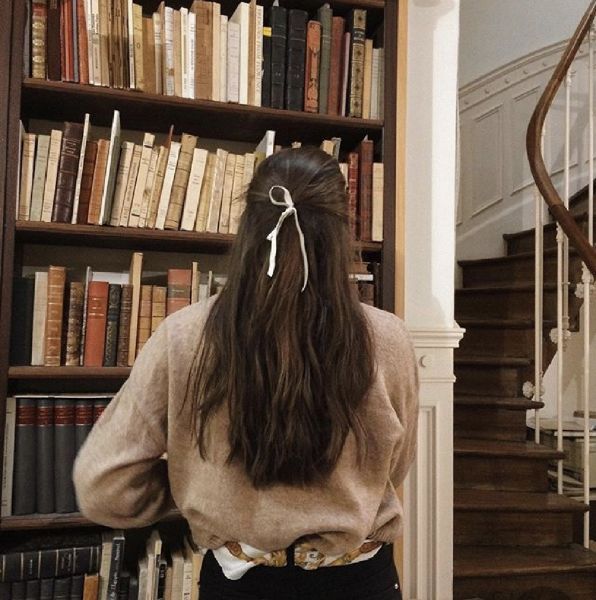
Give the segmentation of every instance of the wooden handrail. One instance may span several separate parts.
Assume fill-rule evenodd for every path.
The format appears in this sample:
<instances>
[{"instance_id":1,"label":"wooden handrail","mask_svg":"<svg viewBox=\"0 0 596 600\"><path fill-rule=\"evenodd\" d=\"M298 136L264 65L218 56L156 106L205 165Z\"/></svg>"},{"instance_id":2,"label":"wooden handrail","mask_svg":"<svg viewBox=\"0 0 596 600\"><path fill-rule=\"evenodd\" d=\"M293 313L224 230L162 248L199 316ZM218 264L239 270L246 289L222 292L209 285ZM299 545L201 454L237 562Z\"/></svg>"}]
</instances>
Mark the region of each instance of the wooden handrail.
<instances>
[{"instance_id":1,"label":"wooden handrail","mask_svg":"<svg viewBox=\"0 0 596 600\"><path fill-rule=\"evenodd\" d=\"M553 74L545 88L531 118L527 131L526 146L529 163L534 179L539 190L547 204L552 215L568 237L571 244L576 250L592 274L596 277L596 251L575 221L561 199L546 168L542 151L542 133L546 117L551 105L596 17L596 0L591 0L590 5L569 42Z\"/></svg>"}]
</instances>

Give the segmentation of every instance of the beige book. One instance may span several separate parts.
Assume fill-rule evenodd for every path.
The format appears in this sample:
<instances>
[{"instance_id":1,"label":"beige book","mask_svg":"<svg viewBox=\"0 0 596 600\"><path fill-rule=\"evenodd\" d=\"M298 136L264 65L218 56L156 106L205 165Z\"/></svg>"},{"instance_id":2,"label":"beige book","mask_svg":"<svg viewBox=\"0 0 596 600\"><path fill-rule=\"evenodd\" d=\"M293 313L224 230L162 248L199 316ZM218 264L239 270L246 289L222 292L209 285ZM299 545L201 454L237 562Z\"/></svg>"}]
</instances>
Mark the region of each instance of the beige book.
<instances>
[{"instance_id":1,"label":"beige book","mask_svg":"<svg viewBox=\"0 0 596 600\"><path fill-rule=\"evenodd\" d=\"M62 130L52 130L50 137L50 143L48 157L48 163L46 175L46 179L44 189L42 210L41 221L51 223L59 162L62 140Z\"/></svg>"},{"instance_id":2,"label":"beige book","mask_svg":"<svg viewBox=\"0 0 596 600\"><path fill-rule=\"evenodd\" d=\"M148 214L147 227L153 229L155 228L160 197L167 165L169 153L169 149L166 145L159 148L159 154L156 167L156 171L150 200L150 205Z\"/></svg>"},{"instance_id":3,"label":"beige book","mask_svg":"<svg viewBox=\"0 0 596 600\"><path fill-rule=\"evenodd\" d=\"M226 160L221 206L218 229L219 233L229 233L230 223L232 197L234 180L235 168L237 157L235 154L229 153Z\"/></svg>"},{"instance_id":4,"label":"beige book","mask_svg":"<svg viewBox=\"0 0 596 600\"><path fill-rule=\"evenodd\" d=\"M239 103L240 69L240 24L228 18L227 31L227 84L226 99L228 102Z\"/></svg>"},{"instance_id":5,"label":"beige book","mask_svg":"<svg viewBox=\"0 0 596 600\"><path fill-rule=\"evenodd\" d=\"M160 14L162 14L162 36L163 40L162 53L162 79L163 93L172 97L175 93L174 70L174 9L166 6L165 7L163 1L160 5Z\"/></svg>"},{"instance_id":6,"label":"beige book","mask_svg":"<svg viewBox=\"0 0 596 600\"><path fill-rule=\"evenodd\" d=\"M133 24L134 58L135 82L135 89L145 90L144 64L143 49L143 27L142 6L138 4L133 4Z\"/></svg>"},{"instance_id":7,"label":"beige book","mask_svg":"<svg viewBox=\"0 0 596 600\"><path fill-rule=\"evenodd\" d=\"M109 225L114 226L119 225L125 197L131 165L135 147L134 143L130 142L123 142L121 148L120 158L116 180L113 203Z\"/></svg>"},{"instance_id":8,"label":"beige book","mask_svg":"<svg viewBox=\"0 0 596 600\"><path fill-rule=\"evenodd\" d=\"M101 84L104 86L110 86L110 56L109 47L110 25L108 6L110 0L99 0L99 32L101 75Z\"/></svg>"},{"instance_id":9,"label":"beige book","mask_svg":"<svg viewBox=\"0 0 596 600\"><path fill-rule=\"evenodd\" d=\"M181 226L181 230L188 231L194 231L196 222L199 203L206 165L207 161L208 151L204 149L195 148L193 154L193 158L185 200Z\"/></svg>"},{"instance_id":10,"label":"beige book","mask_svg":"<svg viewBox=\"0 0 596 600\"><path fill-rule=\"evenodd\" d=\"M220 4L214 1L212 4L212 56L212 85L211 98L216 101L220 100L221 85L220 82L221 38L221 11Z\"/></svg>"},{"instance_id":11,"label":"beige book","mask_svg":"<svg viewBox=\"0 0 596 600\"><path fill-rule=\"evenodd\" d=\"M195 231L200 232L205 232L207 227L207 222L209 213L212 185L216 162L216 153L209 153L207 159L203 183L200 198Z\"/></svg>"},{"instance_id":12,"label":"beige book","mask_svg":"<svg viewBox=\"0 0 596 600\"><path fill-rule=\"evenodd\" d=\"M45 328L47 309L48 275L46 271L35 272L34 297L33 319L32 328L32 345L31 366L41 366L44 364L45 352Z\"/></svg>"},{"instance_id":13,"label":"beige book","mask_svg":"<svg viewBox=\"0 0 596 600\"><path fill-rule=\"evenodd\" d=\"M126 0L127 6L127 29L128 61L129 73L128 71L129 85L130 89L135 89L136 85L135 60L135 51L134 28L134 9L132 0Z\"/></svg>"},{"instance_id":14,"label":"beige book","mask_svg":"<svg viewBox=\"0 0 596 600\"><path fill-rule=\"evenodd\" d=\"M383 241L383 217L384 183L384 167L383 163L373 163L372 201L372 240L380 242Z\"/></svg>"},{"instance_id":15,"label":"beige book","mask_svg":"<svg viewBox=\"0 0 596 600\"><path fill-rule=\"evenodd\" d=\"M198 301L199 297L200 269L199 271L198 262L193 262L191 272L191 303L195 303Z\"/></svg>"},{"instance_id":16,"label":"beige book","mask_svg":"<svg viewBox=\"0 0 596 600\"><path fill-rule=\"evenodd\" d=\"M236 160L234 174L234 178L232 190L231 207L229 230L229 234L237 234L240 221L244 205L244 191L243 187L245 158L244 155L237 155Z\"/></svg>"},{"instance_id":17,"label":"beige book","mask_svg":"<svg viewBox=\"0 0 596 600\"><path fill-rule=\"evenodd\" d=\"M325 152L330 155L333 156L334 154L335 146L333 141L329 140L324 140L321 144L320 148Z\"/></svg>"},{"instance_id":18,"label":"beige book","mask_svg":"<svg viewBox=\"0 0 596 600\"><path fill-rule=\"evenodd\" d=\"M208 219L207 220L207 232L217 233L218 229L221 207L226 163L228 152L222 149L218 149L216 153L216 161L212 185L212 190L210 199Z\"/></svg>"},{"instance_id":19,"label":"beige book","mask_svg":"<svg viewBox=\"0 0 596 600\"><path fill-rule=\"evenodd\" d=\"M155 12L152 16L153 21L154 43L155 78L156 94L163 94L163 63L162 59L163 55L163 32L160 12Z\"/></svg>"},{"instance_id":20,"label":"beige book","mask_svg":"<svg viewBox=\"0 0 596 600\"><path fill-rule=\"evenodd\" d=\"M152 330L152 309L153 287L152 285L141 285L141 293L139 315L137 337L137 355L138 355L149 338Z\"/></svg>"},{"instance_id":21,"label":"beige book","mask_svg":"<svg viewBox=\"0 0 596 600\"><path fill-rule=\"evenodd\" d=\"M166 317L167 287L154 285L152 289L151 308L151 334L153 334L157 328Z\"/></svg>"},{"instance_id":22,"label":"beige book","mask_svg":"<svg viewBox=\"0 0 596 600\"><path fill-rule=\"evenodd\" d=\"M29 214L29 221L40 221L42 209L44 188L47 168L49 147L50 143L50 135L38 134L37 147L33 180L33 185L31 197L31 204Z\"/></svg>"},{"instance_id":23,"label":"beige book","mask_svg":"<svg viewBox=\"0 0 596 600\"><path fill-rule=\"evenodd\" d=\"M88 13L86 15L87 19L89 74L89 83L98 86L102 86L101 75L101 59L99 17L99 0L87 0Z\"/></svg>"},{"instance_id":24,"label":"beige book","mask_svg":"<svg viewBox=\"0 0 596 600\"><path fill-rule=\"evenodd\" d=\"M128 227L138 227L141 210L147 179L155 137L152 133L145 133L143 141L139 169L138 171L128 223Z\"/></svg>"},{"instance_id":25,"label":"beige book","mask_svg":"<svg viewBox=\"0 0 596 600\"><path fill-rule=\"evenodd\" d=\"M239 103L244 104L248 104L249 95L248 94L249 86L248 82L249 68L249 51L250 45L249 29L250 15L249 4L245 2L240 2L232 16L229 18L229 22L238 24L240 36L239 37L240 42L239 47L239 82L238 86L239 94Z\"/></svg>"},{"instance_id":26,"label":"beige book","mask_svg":"<svg viewBox=\"0 0 596 600\"><path fill-rule=\"evenodd\" d=\"M128 364L132 366L136 357L138 328L140 304L141 284L143 257L143 253L135 252L131 260L131 264L129 274L129 284L132 285L132 300L130 326L129 341Z\"/></svg>"},{"instance_id":27,"label":"beige book","mask_svg":"<svg viewBox=\"0 0 596 600\"><path fill-rule=\"evenodd\" d=\"M174 95L181 97L182 95L182 61L181 38L181 15L179 10L173 10L173 47L174 69Z\"/></svg>"},{"instance_id":28,"label":"beige book","mask_svg":"<svg viewBox=\"0 0 596 600\"><path fill-rule=\"evenodd\" d=\"M149 208L155 177L160 148L153 148L147 176L139 220L139 227L144 228L147 226Z\"/></svg>"},{"instance_id":29,"label":"beige book","mask_svg":"<svg viewBox=\"0 0 596 600\"><path fill-rule=\"evenodd\" d=\"M86 113L84 118L82 139L81 140L81 149L79 155L79 161L77 171L77 177L75 183L75 189L73 201L73 207L71 220L71 224L76 224L78 217L78 211L81 187L84 167L87 143L91 126L89 113Z\"/></svg>"},{"instance_id":30,"label":"beige book","mask_svg":"<svg viewBox=\"0 0 596 600\"><path fill-rule=\"evenodd\" d=\"M170 144L168 159L164 176L158 207L155 227L160 230L164 229L170 201L170 197L177 165L179 159L181 143L172 141Z\"/></svg>"},{"instance_id":31,"label":"beige book","mask_svg":"<svg viewBox=\"0 0 596 600\"><path fill-rule=\"evenodd\" d=\"M228 68L227 64L228 60L228 54L227 50L228 46L228 17L225 15L220 15L220 50L219 71L220 89L219 100L222 102L228 102L227 93L227 72Z\"/></svg>"},{"instance_id":32,"label":"beige book","mask_svg":"<svg viewBox=\"0 0 596 600\"><path fill-rule=\"evenodd\" d=\"M187 60L188 52L188 9L184 7L180 7L180 60L181 66L180 70L181 74L181 96L185 98L189 98L188 91L188 75L189 77Z\"/></svg>"},{"instance_id":33,"label":"beige book","mask_svg":"<svg viewBox=\"0 0 596 600\"><path fill-rule=\"evenodd\" d=\"M256 64L256 31L257 9L257 4L256 0L250 0L249 5L249 18L248 33L249 37L248 58L248 105L254 105L255 99L255 86L256 72L255 68Z\"/></svg>"},{"instance_id":34,"label":"beige book","mask_svg":"<svg viewBox=\"0 0 596 600\"><path fill-rule=\"evenodd\" d=\"M175 174L172 185L170 200L164 226L166 229L175 230L179 229L184 207L184 202L193 158L193 154L198 138L189 134L182 134L181 147Z\"/></svg>"},{"instance_id":35,"label":"beige book","mask_svg":"<svg viewBox=\"0 0 596 600\"><path fill-rule=\"evenodd\" d=\"M21 175L19 193L19 208L18 219L24 221L29 220L33 183L33 179L35 160L36 134L30 133L25 133L23 137L22 147L21 168Z\"/></svg>"},{"instance_id":36,"label":"beige book","mask_svg":"<svg viewBox=\"0 0 596 600\"><path fill-rule=\"evenodd\" d=\"M127 183L120 215L119 225L126 227L128 224L134 193L140 162L142 149L142 146L135 144Z\"/></svg>"},{"instance_id":37,"label":"beige book","mask_svg":"<svg viewBox=\"0 0 596 600\"><path fill-rule=\"evenodd\" d=\"M155 44L154 23L152 17L142 17L143 33L143 65L144 87L144 91L154 94L156 93L156 75L155 52Z\"/></svg>"},{"instance_id":38,"label":"beige book","mask_svg":"<svg viewBox=\"0 0 596 600\"><path fill-rule=\"evenodd\" d=\"M120 114L118 110L114 110L105 173L104 183L102 191L100 211L98 224L103 225L108 223L110 218L115 182L121 145L120 140L121 133Z\"/></svg>"},{"instance_id":39,"label":"beige book","mask_svg":"<svg viewBox=\"0 0 596 600\"><path fill-rule=\"evenodd\" d=\"M257 4L256 11L255 38L254 37L255 50L255 54L254 58L255 62L255 68L254 89L253 104L256 106L262 106L262 76L263 54L263 37L264 15L264 7Z\"/></svg>"},{"instance_id":40,"label":"beige book","mask_svg":"<svg viewBox=\"0 0 596 600\"><path fill-rule=\"evenodd\" d=\"M302 147L302 143L298 141L294 141L293 143L292 141L291 148L294 149L300 148Z\"/></svg>"},{"instance_id":41,"label":"beige book","mask_svg":"<svg viewBox=\"0 0 596 600\"><path fill-rule=\"evenodd\" d=\"M196 66L196 15L194 12L190 11L188 15L187 49L186 62L188 70L188 98L193 99L196 97L195 90Z\"/></svg>"},{"instance_id":42,"label":"beige book","mask_svg":"<svg viewBox=\"0 0 596 600\"><path fill-rule=\"evenodd\" d=\"M339 165L340 171L344 177L346 185L347 187L348 179L348 164L344 162L338 164Z\"/></svg>"},{"instance_id":43,"label":"beige book","mask_svg":"<svg viewBox=\"0 0 596 600\"><path fill-rule=\"evenodd\" d=\"M256 155L253 153L245 153L245 161L243 179L243 187L245 194L248 189L254 175L255 170L256 166Z\"/></svg>"},{"instance_id":44,"label":"beige book","mask_svg":"<svg viewBox=\"0 0 596 600\"><path fill-rule=\"evenodd\" d=\"M365 39L364 58L364 67L363 90L363 99L362 118L367 119L371 118L371 107L372 85L372 72L373 50L373 39Z\"/></svg>"}]
</instances>

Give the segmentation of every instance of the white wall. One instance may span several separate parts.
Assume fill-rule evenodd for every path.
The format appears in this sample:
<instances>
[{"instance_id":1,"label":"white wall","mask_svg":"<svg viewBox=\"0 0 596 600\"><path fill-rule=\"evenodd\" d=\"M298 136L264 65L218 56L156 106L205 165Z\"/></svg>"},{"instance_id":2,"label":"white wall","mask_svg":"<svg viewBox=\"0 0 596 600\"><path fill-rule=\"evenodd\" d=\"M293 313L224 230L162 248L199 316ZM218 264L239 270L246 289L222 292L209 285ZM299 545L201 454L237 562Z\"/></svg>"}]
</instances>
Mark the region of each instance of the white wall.
<instances>
[{"instance_id":1,"label":"white wall","mask_svg":"<svg viewBox=\"0 0 596 600\"><path fill-rule=\"evenodd\" d=\"M588 0L461 0L460 72L459 79L460 85L465 85L495 69L520 57L570 37L588 6Z\"/></svg>"}]
</instances>

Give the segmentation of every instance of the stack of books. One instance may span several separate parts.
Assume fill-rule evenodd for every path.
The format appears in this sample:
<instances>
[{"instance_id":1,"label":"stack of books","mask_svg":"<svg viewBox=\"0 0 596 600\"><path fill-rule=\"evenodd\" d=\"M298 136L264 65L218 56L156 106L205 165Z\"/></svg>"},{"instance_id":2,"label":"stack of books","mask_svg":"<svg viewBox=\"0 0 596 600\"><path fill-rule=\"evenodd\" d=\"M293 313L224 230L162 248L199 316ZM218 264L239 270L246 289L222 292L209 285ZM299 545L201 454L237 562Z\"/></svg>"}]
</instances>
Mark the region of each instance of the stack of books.
<instances>
[{"instance_id":1,"label":"stack of books","mask_svg":"<svg viewBox=\"0 0 596 600\"><path fill-rule=\"evenodd\" d=\"M111 399L111 395L83 395L33 395L9 397L6 402L6 410L3 467L1 516L62 513L71 513L77 510L72 478L74 460L94 424L103 412Z\"/></svg>"},{"instance_id":2,"label":"stack of books","mask_svg":"<svg viewBox=\"0 0 596 600\"><path fill-rule=\"evenodd\" d=\"M11 365L52 366L121 367L132 366L136 356L165 317L184 307L217 293L225 282L225 276L215 275L211 272L201 274L195 261L190 269L169 269L166 274L143 279L143 253L133 253L129 272L97 272L87 267L85 281L67 281L67 269L63 266L50 266L47 271L37 271L34 276L15 279L13 301L19 314L15 317L11 338Z\"/></svg>"},{"instance_id":3,"label":"stack of books","mask_svg":"<svg viewBox=\"0 0 596 600\"><path fill-rule=\"evenodd\" d=\"M367 39L367 10L353 9L346 18L334 14L329 4L324 4L314 15L302 10L273 6L267 11L254 0L238 3L233 13L225 15L219 2L195 0L189 8L172 8L162 1L155 13L143 13L143 7L129 0L72 0L64 1L28 0L30 25L25 43L25 75L35 78L138 90L149 93L353 117L379 119L383 116L384 57L382 27Z\"/></svg>"}]
</instances>

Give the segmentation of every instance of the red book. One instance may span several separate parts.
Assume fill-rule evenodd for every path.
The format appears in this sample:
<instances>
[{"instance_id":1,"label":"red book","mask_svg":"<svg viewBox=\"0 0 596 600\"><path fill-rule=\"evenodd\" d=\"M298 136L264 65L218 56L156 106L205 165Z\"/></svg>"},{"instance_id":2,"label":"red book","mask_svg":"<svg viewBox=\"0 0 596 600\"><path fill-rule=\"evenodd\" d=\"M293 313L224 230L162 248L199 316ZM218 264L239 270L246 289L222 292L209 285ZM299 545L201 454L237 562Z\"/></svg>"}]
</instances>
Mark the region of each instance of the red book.
<instances>
[{"instance_id":1,"label":"red book","mask_svg":"<svg viewBox=\"0 0 596 600\"><path fill-rule=\"evenodd\" d=\"M328 99L328 114L336 116L340 114L340 102L342 94L341 83L342 85L343 64L342 60L344 44L345 18L333 16L332 25L331 54L330 73Z\"/></svg>"},{"instance_id":2,"label":"red book","mask_svg":"<svg viewBox=\"0 0 596 600\"><path fill-rule=\"evenodd\" d=\"M192 274L192 270L178 269L169 269L167 281L167 306L166 311L168 315L172 314L180 309L190 305L191 296Z\"/></svg>"},{"instance_id":3,"label":"red book","mask_svg":"<svg viewBox=\"0 0 596 600\"><path fill-rule=\"evenodd\" d=\"M78 40L79 74L79 82L85 84L89 83L88 52L87 26L85 16L84 0L75 0L78 4L77 9L78 31Z\"/></svg>"},{"instance_id":4,"label":"red book","mask_svg":"<svg viewBox=\"0 0 596 600\"><path fill-rule=\"evenodd\" d=\"M372 140L364 139L359 146L359 191L358 195L359 199L359 220L359 236L362 241L370 241L372 238L372 188L373 156L373 144Z\"/></svg>"},{"instance_id":5,"label":"red book","mask_svg":"<svg viewBox=\"0 0 596 600\"><path fill-rule=\"evenodd\" d=\"M307 30L306 53L305 80L305 91L304 110L307 112L317 113L319 105L319 91L321 40L322 31L320 22L312 20L308 22Z\"/></svg>"},{"instance_id":6,"label":"red book","mask_svg":"<svg viewBox=\"0 0 596 600\"><path fill-rule=\"evenodd\" d=\"M103 367L107 319L108 299L109 283L100 281L90 281L88 288L86 331L84 357L83 365L87 367Z\"/></svg>"},{"instance_id":7,"label":"red book","mask_svg":"<svg viewBox=\"0 0 596 600\"><path fill-rule=\"evenodd\" d=\"M358 203L358 184L359 162L359 156L357 152L353 152L348 155L348 209L350 228L353 239L357 239L357 225Z\"/></svg>"},{"instance_id":8,"label":"red book","mask_svg":"<svg viewBox=\"0 0 596 600\"><path fill-rule=\"evenodd\" d=\"M47 63L47 73L48 79L57 81L61 80L61 6L59 0L48 0L47 11L47 36L46 41Z\"/></svg>"}]
</instances>

